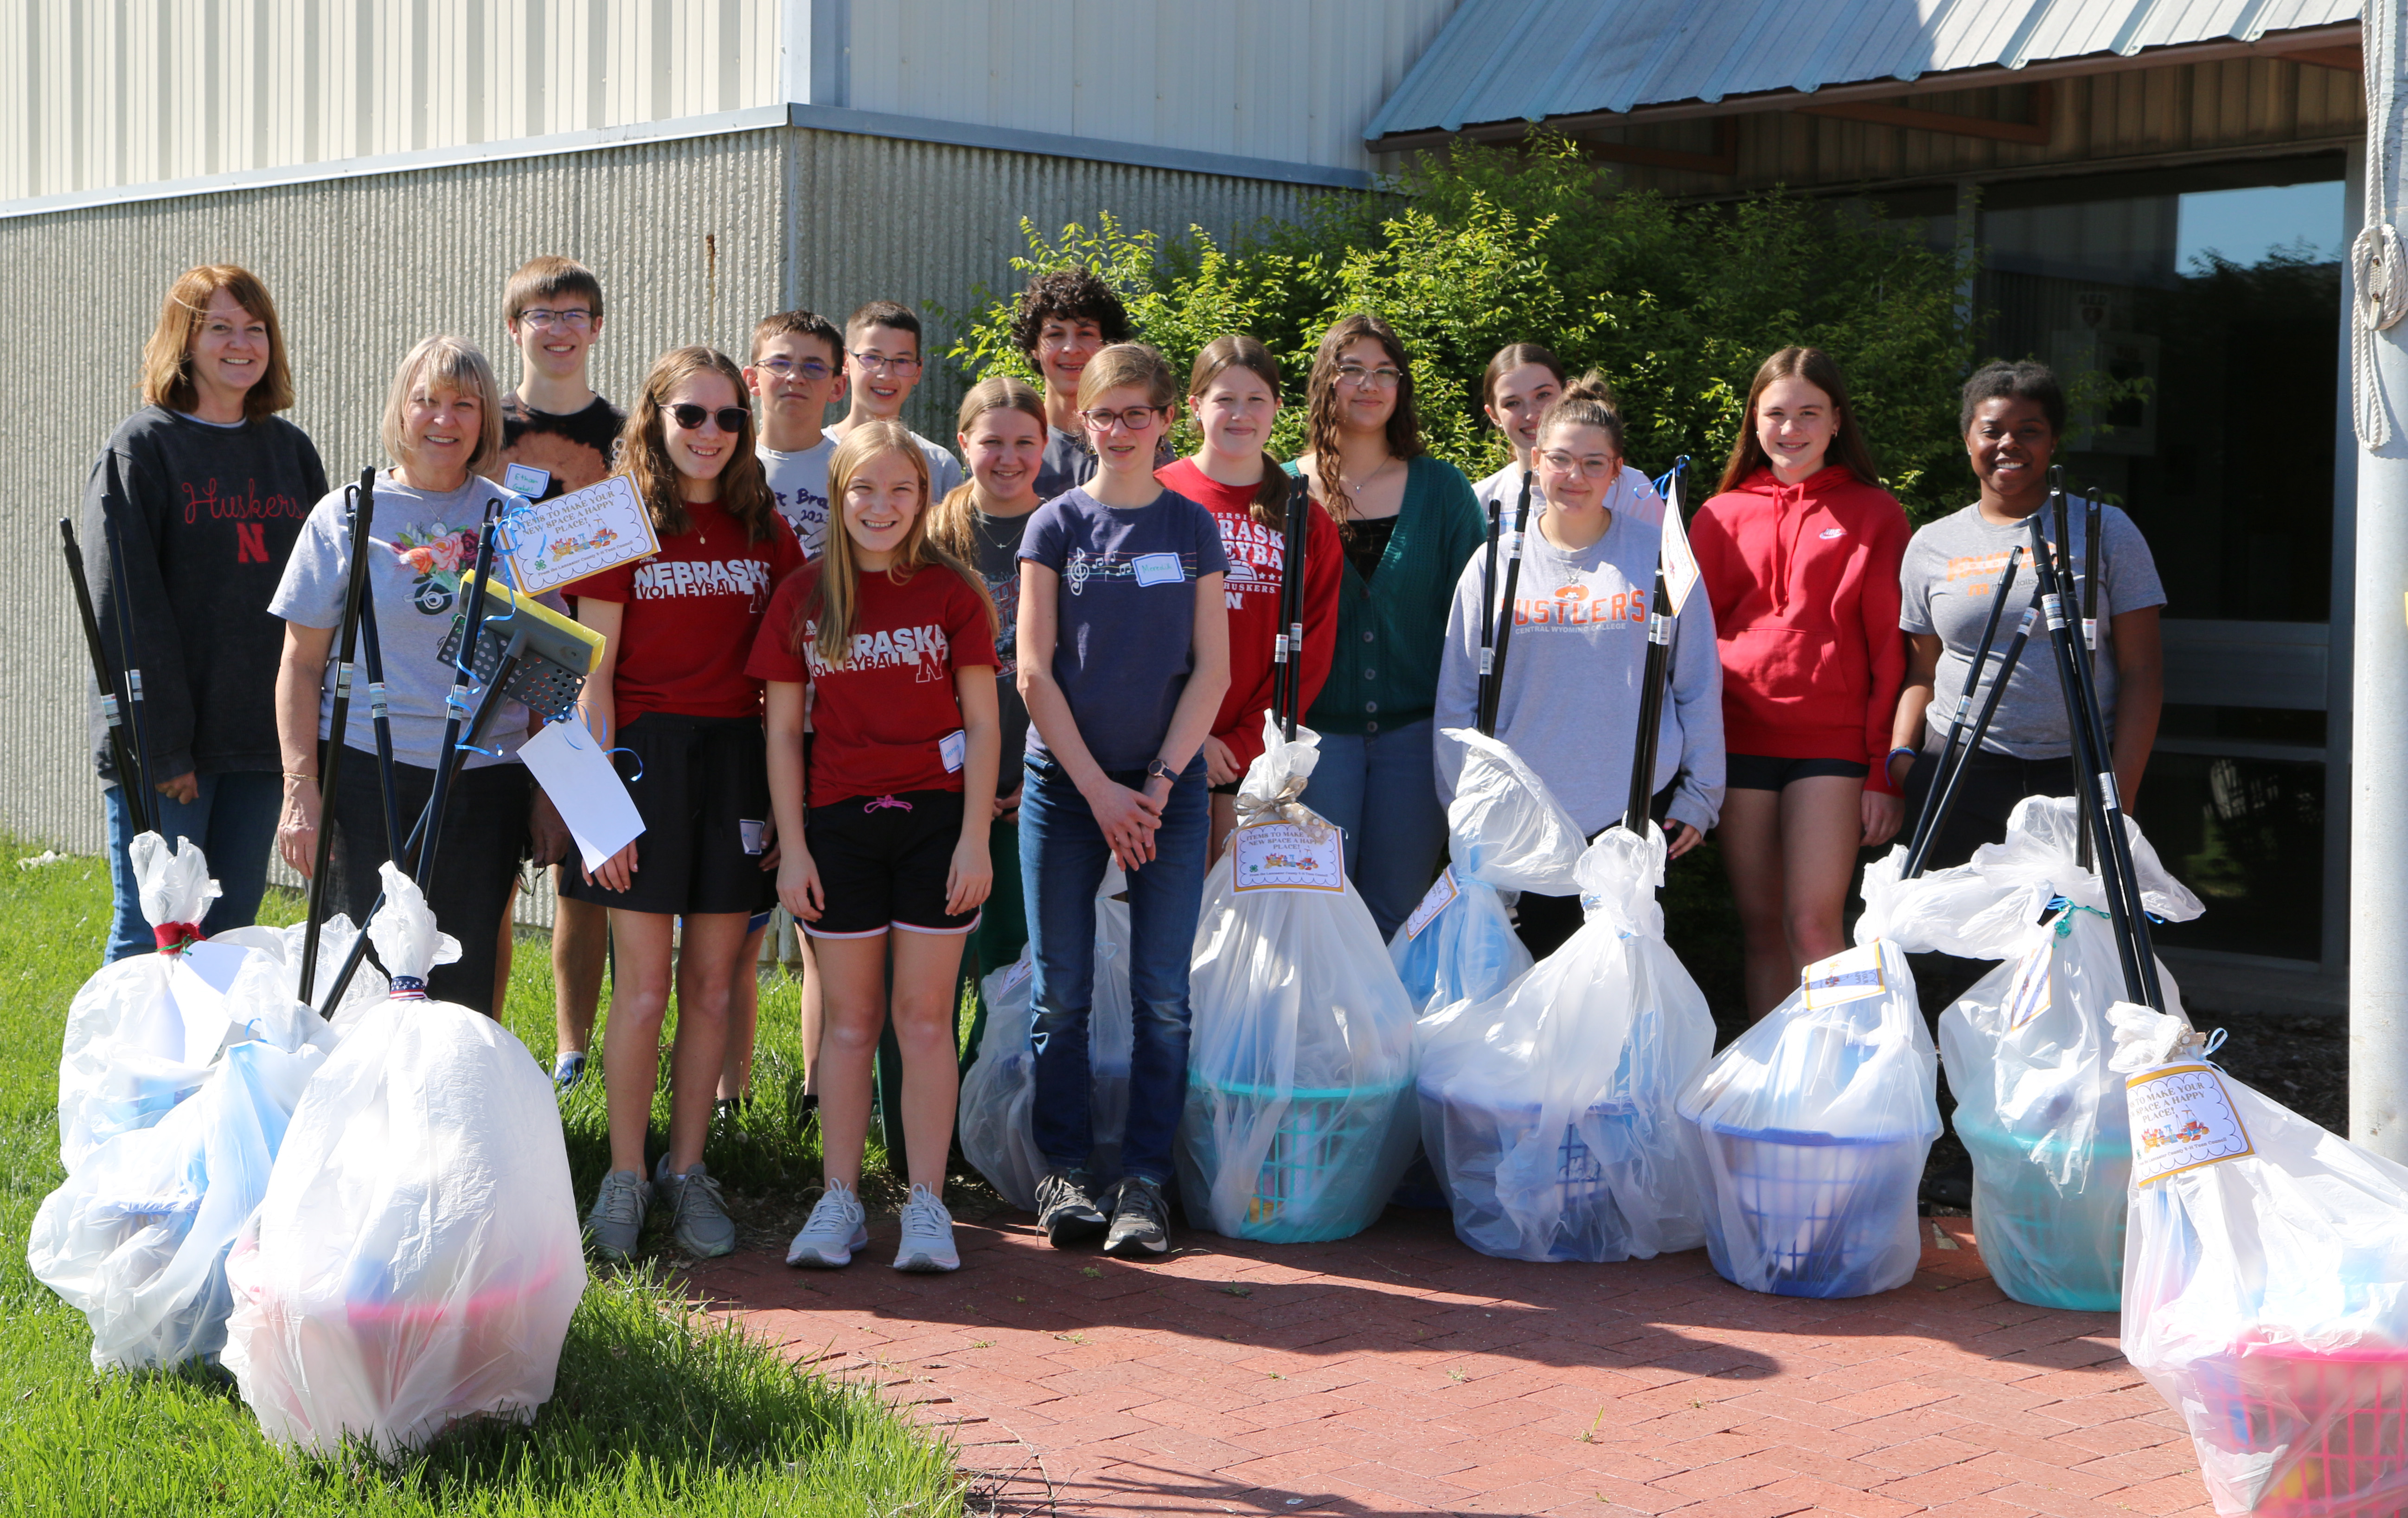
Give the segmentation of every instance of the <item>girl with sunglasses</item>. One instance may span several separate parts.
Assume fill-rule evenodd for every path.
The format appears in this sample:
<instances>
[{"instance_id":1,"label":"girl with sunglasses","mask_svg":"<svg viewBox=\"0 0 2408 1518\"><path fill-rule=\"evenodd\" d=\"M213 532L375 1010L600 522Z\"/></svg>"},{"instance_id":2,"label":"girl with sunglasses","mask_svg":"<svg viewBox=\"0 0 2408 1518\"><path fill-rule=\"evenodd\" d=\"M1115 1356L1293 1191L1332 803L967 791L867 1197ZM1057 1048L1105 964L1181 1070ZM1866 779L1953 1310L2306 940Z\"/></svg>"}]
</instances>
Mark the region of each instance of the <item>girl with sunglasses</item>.
<instances>
[{"instance_id":1,"label":"girl with sunglasses","mask_svg":"<svg viewBox=\"0 0 2408 1518\"><path fill-rule=\"evenodd\" d=\"M1228 683L1227 615L1222 583L1228 566L1211 513L1157 482L1154 457L1177 395L1173 374L1155 349L1129 342L1103 349L1080 374L1079 407L1098 461L1096 476L1037 509L1020 548L1019 684L1031 716L1021 823L1022 865L1035 963L1033 1136L1050 1169L1038 1187L1039 1222L1056 1248L1104 1236L1108 1253L1155 1258L1168 1251L1162 1189L1172 1174L1172 1141L1186 1091L1189 965L1206 874L1208 810L1202 749ZM1134 1044L1123 1160L1125 1176L1109 1203L1088 1167L1093 1142L1088 1048L1096 930L1095 893L1113 860L1128 875Z\"/></svg>"},{"instance_id":2,"label":"girl with sunglasses","mask_svg":"<svg viewBox=\"0 0 2408 1518\"><path fill-rule=\"evenodd\" d=\"M1368 312L1346 317L1325 333L1308 383L1310 451L1291 464L1339 527L1345 563L1339 595L1334 655L1327 679L1306 721L1322 738L1309 804L1343 831L1347 868L1384 937L1392 936L1435 877L1446 837L1445 815L1433 784L1434 706L1448 610L1459 574L1484 541L1484 521L1469 484L1454 466L1426 454L1419 432L1410 362L1393 327Z\"/></svg>"},{"instance_id":3,"label":"girl with sunglasses","mask_svg":"<svg viewBox=\"0 0 2408 1518\"><path fill-rule=\"evenodd\" d=\"M1497 734L1541 776L1586 837L1620 822L1628 799L1654 583L1663 531L1660 503L1651 520L1624 473L1624 423L1602 379L1593 372L1569 388L1543 416L1537 433L1534 512L1510 612L1514 630L1497 701ZM1670 858L1688 852L1715 823L1723 788L1720 671L1707 597L1692 593L1678 614L1668 698L1663 703L1651 790L1670 793L1664 830ZM1478 689L1481 619L1499 606L1506 578L1501 556L1493 584L1484 557L1462 571L1449 620L1436 709L1440 729L1471 726ZM1518 905L1517 932L1535 957L1544 958L1570 936L1584 919L1579 898L1525 891ZM1440 792L1451 798L1462 765L1462 745L1441 737L1439 747Z\"/></svg>"},{"instance_id":4,"label":"girl with sunglasses","mask_svg":"<svg viewBox=\"0 0 2408 1518\"><path fill-rule=\"evenodd\" d=\"M596 869L573 871L568 894L609 907L616 958L603 1050L611 1155L588 1224L598 1251L613 1259L632 1256L650 1201L669 1207L676 1244L697 1258L731 1253L736 1232L701 1156L723 1065L731 992L752 915L775 902L774 878L764 870L772 832L759 682L745 665L777 585L804 562L800 544L780 513L758 456L741 371L725 354L692 345L655 359L621 439L620 462L653 517L659 553L566 586L582 621L605 636L601 663L586 682L579 713L595 743L625 752L621 768L646 831ZM668 1149L648 1179L646 1148L673 962L679 1014Z\"/></svg>"},{"instance_id":5,"label":"girl with sunglasses","mask_svg":"<svg viewBox=\"0 0 2408 1518\"><path fill-rule=\"evenodd\" d=\"M841 1268L867 1241L857 1183L869 1118L872 1057L891 1014L902 1055L900 1116L910 1168L896 1269L951 1272L960 1264L941 1194L958 1092L953 1023L960 957L992 884L988 835L999 759L993 607L976 572L929 539L929 475L924 454L899 420L869 417L849 430L831 458L832 521L822 557L781 588L756 638L748 670L767 682L772 793L785 843L777 894L815 942L824 998L820 1085L824 1190L786 1256L790 1266ZM806 770L802 732L806 687L811 692L814 737Z\"/></svg>"}]
</instances>

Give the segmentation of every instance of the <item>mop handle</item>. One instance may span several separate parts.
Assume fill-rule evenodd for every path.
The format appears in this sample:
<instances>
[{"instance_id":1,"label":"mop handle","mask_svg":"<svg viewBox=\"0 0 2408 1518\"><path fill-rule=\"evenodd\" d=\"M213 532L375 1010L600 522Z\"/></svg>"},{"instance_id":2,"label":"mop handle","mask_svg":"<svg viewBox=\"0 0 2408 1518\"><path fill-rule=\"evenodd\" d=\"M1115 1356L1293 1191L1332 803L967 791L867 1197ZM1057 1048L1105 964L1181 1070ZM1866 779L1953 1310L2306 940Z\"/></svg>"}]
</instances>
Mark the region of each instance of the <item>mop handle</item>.
<instances>
[{"instance_id":1,"label":"mop handle","mask_svg":"<svg viewBox=\"0 0 2408 1518\"><path fill-rule=\"evenodd\" d=\"M2038 618L2040 610L2037 593L2023 614L2015 632L2004 652L1966 745L1952 763L1945 758L1928 795L1925 817L1911 847L1901 878L1913 880L1923 875L1929 851L1944 828L1956 802L1961 781L1988 730Z\"/></svg>"},{"instance_id":2,"label":"mop handle","mask_svg":"<svg viewBox=\"0 0 2408 1518\"><path fill-rule=\"evenodd\" d=\"M1970 661L1960 697L1950 717L1948 731L1940 763L1910 839L1910 860L1920 860L1935 826L1936 802L1942 789L1941 781L1950 775L1956 764L1966 716L1992 653L2005 603L2020 563L2022 545L2012 545L2001 579L1993 586L1991 605L1976 657ZM1977 748L1980 740L1977 732L1974 743ZM2027 617L2025 631L2031 625Z\"/></svg>"},{"instance_id":3,"label":"mop handle","mask_svg":"<svg viewBox=\"0 0 2408 1518\"><path fill-rule=\"evenodd\" d=\"M149 731L141 671L129 612L130 576L124 565L122 534L104 508L102 515L104 537L108 551L113 609L127 691L127 721L142 806L134 813L145 831L157 831L161 825L160 800L152 786L150 768Z\"/></svg>"},{"instance_id":4,"label":"mop handle","mask_svg":"<svg viewBox=\"0 0 2408 1518\"><path fill-rule=\"evenodd\" d=\"M85 564L70 521L63 516L58 523L63 550L103 712L112 764L128 803L128 817L135 831L150 831L135 788L135 770L125 730L121 680L109 662L92 602Z\"/></svg>"},{"instance_id":5,"label":"mop handle","mask_svg":"<svg viewBox=\"0 0 2408 1518\"><path fill-rule=\"evenodd\" d=\"M1481 582L1480 647L1474 724L1487 734L1496 627L1496 610L1493 591L1496 585L1497 559L1502 504L1494 495L1486 501L1487 513L1484 567Z\"/></svg>"},{"instance_id":6,"label":"mop handle","mask_svg":"<svg viewBox=\"0 0 2408 1518\"><path fill-rule=\"evenodd\" d=\"M351 560L343 610L326 747L321 767L319 825L307 902L305 929L296 995L305 1003L312 999L321 928L324 917L334 834L333 817L346 740L362 596L366 584L374 470L364 470L361 484L349 491L351 516Z\"/></svg>"},{"instance_id":7,"label":"mop handle","mask_svg":"<svg viewBox=\"0 0 2408 1518\"><path fill-rule=\"evenodd\" d=\"M1493 652L1493 668L1488 688L1487 705L1477 725L1483 732L1493 735L1497 723L1512 625L1512 609L1517 590L1533 487L1533 473L1525 470L1512 536L1506 546L1506 562L1501 602L1496 607L1497 629Z\"/></svg>"}]
</instances>

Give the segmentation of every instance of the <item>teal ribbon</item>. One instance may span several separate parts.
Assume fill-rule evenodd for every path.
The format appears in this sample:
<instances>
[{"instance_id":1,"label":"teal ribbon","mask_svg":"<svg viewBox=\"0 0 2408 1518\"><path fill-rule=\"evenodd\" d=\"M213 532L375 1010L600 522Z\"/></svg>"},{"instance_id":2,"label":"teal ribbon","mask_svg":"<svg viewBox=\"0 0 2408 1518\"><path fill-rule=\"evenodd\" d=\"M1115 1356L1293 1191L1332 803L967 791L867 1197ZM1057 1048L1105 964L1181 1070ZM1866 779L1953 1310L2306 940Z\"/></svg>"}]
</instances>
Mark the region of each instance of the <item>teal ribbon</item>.
<instances>
[{"instance_id":1,"label":"teal ribbon","mask_svg":"<svg viewBox=\"0 0 2408 1518\"><path fill-rule=\"evenodd\" d=\"M2109 920L2110 914L2101 909L2074 903L2063 896L2055 896L2047 904L2047 909L2058 914L2055 920L2056 934L2060 940L2070 935L2074 912L2088 912Z\"/></svg>"}]
</instances>

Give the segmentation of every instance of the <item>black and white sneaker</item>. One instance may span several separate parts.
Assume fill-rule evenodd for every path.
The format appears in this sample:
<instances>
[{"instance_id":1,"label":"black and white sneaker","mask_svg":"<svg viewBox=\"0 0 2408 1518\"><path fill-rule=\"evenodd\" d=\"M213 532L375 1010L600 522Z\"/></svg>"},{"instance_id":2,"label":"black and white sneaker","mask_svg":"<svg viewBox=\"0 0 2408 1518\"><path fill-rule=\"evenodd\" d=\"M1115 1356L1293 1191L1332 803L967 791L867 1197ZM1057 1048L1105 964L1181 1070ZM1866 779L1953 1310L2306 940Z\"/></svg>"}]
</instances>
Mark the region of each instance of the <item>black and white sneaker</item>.
<instances>
[{"instance_id":1,"label":"black and white sneaker","mask_svg":"<svg viewBox=\"0 0 2408 1518\"><path fill-rule=\"evenodd\" d=\"M1163 1256L1168 1251L1167 1209L1160 1182L1131 1175L1121 1182L1104 1250L1107 1254L1122 1258L1148 1258Z\"/></svg>"},{"instance_id":2,"label":"black and white sneaker","mask_svg":"<svg viewBox=\"0 0 2408 1518\"><path fill-rule=\"evenodd\" d=\"M1093 1178L1083 1170L1053 1171L1039 1182L1037 1199L1039 1225L1054 1249L1068 1249L1104 1235L1111 1223L1098 1206Z\"/></svg>"}]
</instances>

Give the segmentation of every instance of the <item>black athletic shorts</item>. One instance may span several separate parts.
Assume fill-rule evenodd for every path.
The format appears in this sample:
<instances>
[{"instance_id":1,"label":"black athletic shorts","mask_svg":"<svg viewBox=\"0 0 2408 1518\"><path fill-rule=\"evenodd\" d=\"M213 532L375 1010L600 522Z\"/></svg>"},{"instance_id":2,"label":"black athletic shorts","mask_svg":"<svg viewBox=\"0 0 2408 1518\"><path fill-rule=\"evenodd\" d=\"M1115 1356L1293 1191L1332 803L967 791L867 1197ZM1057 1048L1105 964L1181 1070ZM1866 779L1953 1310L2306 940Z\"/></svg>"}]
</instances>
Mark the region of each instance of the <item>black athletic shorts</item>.
<instances>
[{"instance_id":1,"label":"black athletic shorts","mask_svg":"<svg viewBox=\"0 0 2408 1518\"><path fill-rule=\"evenodd\" d=\"M769 811L765 737L758 718L711 718L647 712L618 730L616 745L630 752L611 756L646 827L636 842L638 866L627 892L615 892L585 880L581 868L563 870L563 890L569 897L624 910L667 915L754 914L776 905L776 875L762 869Z\"/></svg>"},{"instance_id":2,"label":"black athletic shorts","mask_svg":"<svg viewBox=\"0 0 2408 1518\"><path fill-rule=\"evenodd\" d=\"M980 910L955 915L946 913L948 878L953 854L961 839L964 801L962 792L932 789L874 797L857 796L809 809L806 840L820 878L824 910L818 921L801 924L805 932L818 938L871 938L889 930L940 934L968 934L979 925Z\"/></svg>"},{"instance_id":3,"label":"black athletic shorts","mask_svg":"<svg viewBox=\"0 0 2408 1518\"><path fill-rule=\"evenodd\" d=\"M1731 753L1726 755L1726 788L1780 791L1792 782L1805 778L1829 776L1863 779L1870 773L1868 764L1828 759L1798 759Z\"/></svg>"}]
</instances>

